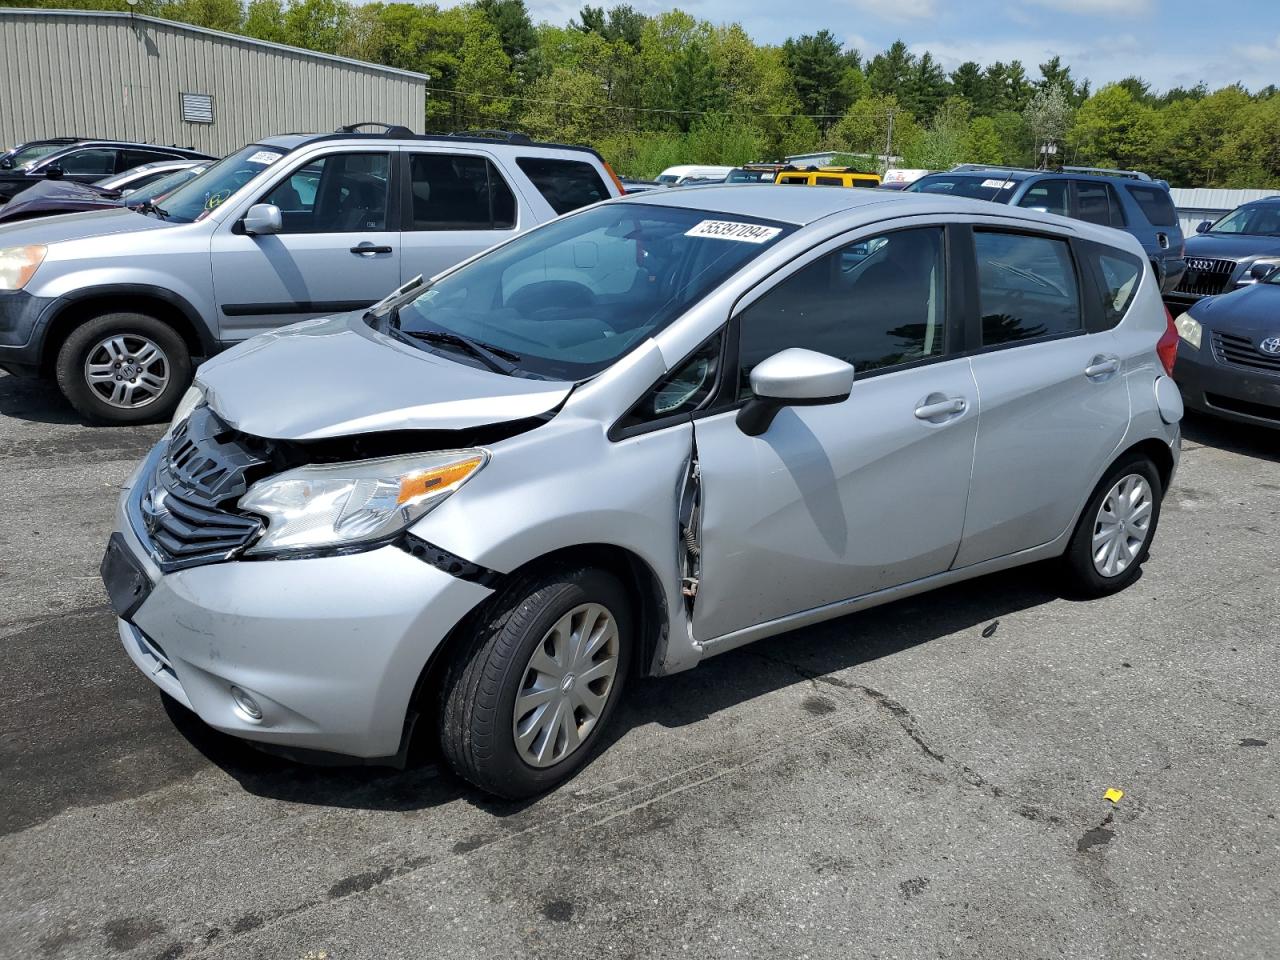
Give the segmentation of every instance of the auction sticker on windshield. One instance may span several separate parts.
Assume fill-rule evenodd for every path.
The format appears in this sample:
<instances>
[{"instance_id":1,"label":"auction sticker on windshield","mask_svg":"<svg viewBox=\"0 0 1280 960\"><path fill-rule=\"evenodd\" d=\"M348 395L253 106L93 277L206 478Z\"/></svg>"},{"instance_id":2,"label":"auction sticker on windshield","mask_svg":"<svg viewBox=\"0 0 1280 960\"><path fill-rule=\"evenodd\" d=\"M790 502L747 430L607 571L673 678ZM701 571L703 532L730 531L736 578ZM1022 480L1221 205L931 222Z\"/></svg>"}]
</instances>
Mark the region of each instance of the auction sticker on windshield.
<instances>
[{"instance_id":1,"label":"auction sticker on windshield","mask_svg":"<svg viewBox=\"0 0 1280 960\"><path fill-rule=\"evenodd\" d=\"M276 161L281 155L271 151L264 150L255 153L247 158L247 162L258 164L270 165Z\"/></svg>"},{"instance_id":2,"label":"auction sticker on windshield","mask_svg":"<svg viewBox=\"0 0 1280 960\"><path fill-rule=\"evenodd\" d=\"M758 224L712 220L703 220L684 234L690 237L705 237L760 244L768 242L781 233L781 228L763 226Z\"/></svg>"}]
</instances>

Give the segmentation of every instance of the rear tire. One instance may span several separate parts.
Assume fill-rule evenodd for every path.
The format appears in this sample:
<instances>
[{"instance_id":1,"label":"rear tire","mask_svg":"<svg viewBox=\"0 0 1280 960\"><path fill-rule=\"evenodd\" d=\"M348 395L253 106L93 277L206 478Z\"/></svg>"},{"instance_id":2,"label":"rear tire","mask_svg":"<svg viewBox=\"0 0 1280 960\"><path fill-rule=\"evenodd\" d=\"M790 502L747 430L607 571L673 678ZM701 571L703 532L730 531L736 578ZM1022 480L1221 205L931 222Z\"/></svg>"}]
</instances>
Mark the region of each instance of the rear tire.
<instances>
[{"instance_id":1,"label":"rear tire","mask_svg":"<svg viewBox=\"0 0 1280 960\"><path fill-rule=\"evenodd\" d=\"M1136 453L1127 456L1113 466L1098 484L1085 507L1062 559L1063 567L1071 586L1084 597L1100 597L1125 589L1139 577L1157 529L1163 492L1160 472L1146 455Z\"/></svg>"},{"instance_id":2,"label":"rear tire","mask_svg":"<svg viewBox=\"0 0 1280 960\"><path fill-rule=\"evenodd\" d=\"M634 621L627 592L614 576L593 567L555 570L518 579L490 599L471 625L473 632L455 653L443 683L439 729L443 754L455 772L482 789L510 800L538 795L569 779L589 759L616 707L627 678L634 637Z\"/></svg>"},{"instance_id":3,"label":"rear tire","mask_svg":"<svg viewBox=\"0 0 1280 960\"><path fill-rule=\"evenodd\" d=\"M117 425L162 422L169 418L192 379L192 361L185 341L173 328L153 317L144 314L121 312L101 315L75 328L59 349L55 364L56 380L61 391L74 408L91 423Z\"/></svg>"}]
</instances>

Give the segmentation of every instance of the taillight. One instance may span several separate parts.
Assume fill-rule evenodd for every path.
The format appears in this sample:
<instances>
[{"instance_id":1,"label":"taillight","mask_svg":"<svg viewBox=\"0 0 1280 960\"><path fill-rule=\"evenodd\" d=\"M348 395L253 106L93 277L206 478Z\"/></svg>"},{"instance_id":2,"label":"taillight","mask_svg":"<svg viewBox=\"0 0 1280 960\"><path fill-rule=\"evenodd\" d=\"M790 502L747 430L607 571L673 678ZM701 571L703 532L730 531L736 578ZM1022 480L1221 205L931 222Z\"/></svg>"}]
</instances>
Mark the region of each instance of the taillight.
<instances>
[{"instance_id":1,"label":"taillight","mask_svg":"<svg viewBox=\"0 0 1280 960\"><path fill-rule=\"evenodd\" d=\"M605 169L618 191L618 195L625 195L626 192L621 181L611 167L607 162L602 161Z\"/></svg>"},{"instance_id":2,"label":"taillight","mask_svg":"<svg viewBox=\"0 0 1280 960\"><path fill-rule=\"evenodd\" d=\"M1168 375L1172 376L1177 354L1179 336L1171 313L1166 306L1165 310L1167 323L1166 330L1157 342L1156 351L1161 362Z\"/></svg>"}]
</instances>

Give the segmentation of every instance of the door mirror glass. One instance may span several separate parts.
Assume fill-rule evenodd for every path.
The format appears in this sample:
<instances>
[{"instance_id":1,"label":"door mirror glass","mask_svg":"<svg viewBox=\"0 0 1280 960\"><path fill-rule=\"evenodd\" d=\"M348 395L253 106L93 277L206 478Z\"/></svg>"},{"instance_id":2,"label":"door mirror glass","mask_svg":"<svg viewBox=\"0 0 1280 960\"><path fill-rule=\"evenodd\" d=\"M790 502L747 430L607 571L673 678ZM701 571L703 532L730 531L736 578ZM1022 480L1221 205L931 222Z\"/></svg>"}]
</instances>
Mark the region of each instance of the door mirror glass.
<instances>
[{"instance_id":1,"label":"door mirror glass","mask_svg":"<svg viewBox=\"0 0 1280 960\"><path fill-rule=\"evenodd\" d=\"M854 367L848 363L831 356L802 348L789 348L773 355L756 365L750 375L752 397L739 413L736 424L749 436L758 436L767 430L779 410L790 405L817 405L839 403L848 398L854 381Z\"/></svg>"},{"instance_id":2,"label":"door mirror glass","mask_svg":"<svg viewBox=\"0 0 1280 960\"><path fill-rule=\"evenodd\" d=\"M46 178L52 180L58 180L64 177L64 170L60 165L55 163L50 165L45 168L44 173Z\"/></svg>"},{"instance_id":3,"label":"door mirror glass","mask_svg":"<svg viewBox=\"0 0 1280 960\"><path fill-rule=\"evenodd\" d=\"M1212 226L1212 221L1208 220L1204 220L1197 224L1196 231L1199 235L1208 232Z\"/></svg>"},{"instance_id":4,"label":"door mirror glass","mask_svg":"<svg viewBox=\"0 0 1280 960\"><path fill-rule=\"evenodd\" d=\"M277 234L283 230L283 220L280 208L274 204L260 203L251 206L242 221L244 232L250 236Z\"/></svg>"}]
</instances>

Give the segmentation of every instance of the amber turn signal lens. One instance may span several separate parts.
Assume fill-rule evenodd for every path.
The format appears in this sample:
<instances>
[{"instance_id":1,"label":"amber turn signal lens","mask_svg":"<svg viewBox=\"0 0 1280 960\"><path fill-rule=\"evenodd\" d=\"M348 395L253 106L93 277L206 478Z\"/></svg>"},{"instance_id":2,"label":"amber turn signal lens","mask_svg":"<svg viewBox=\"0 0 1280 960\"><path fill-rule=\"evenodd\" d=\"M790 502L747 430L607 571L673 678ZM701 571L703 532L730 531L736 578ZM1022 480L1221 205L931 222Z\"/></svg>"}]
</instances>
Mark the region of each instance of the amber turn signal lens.
<instances>
[{"instance_id":1,"label":"amber turn signal lens","mask_svg":"<svg viewBox=\"0 0 1280 960\"><path fill-rule=\"evenodd\" d=\"M397 505L401 505L439 489L456 483L464 479L482 464L484 458L476 457L431 470L405 477L401 480Z\"/></svg>"}]
</instances>

